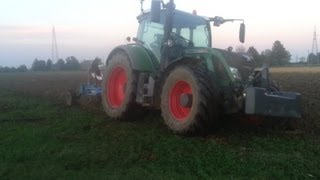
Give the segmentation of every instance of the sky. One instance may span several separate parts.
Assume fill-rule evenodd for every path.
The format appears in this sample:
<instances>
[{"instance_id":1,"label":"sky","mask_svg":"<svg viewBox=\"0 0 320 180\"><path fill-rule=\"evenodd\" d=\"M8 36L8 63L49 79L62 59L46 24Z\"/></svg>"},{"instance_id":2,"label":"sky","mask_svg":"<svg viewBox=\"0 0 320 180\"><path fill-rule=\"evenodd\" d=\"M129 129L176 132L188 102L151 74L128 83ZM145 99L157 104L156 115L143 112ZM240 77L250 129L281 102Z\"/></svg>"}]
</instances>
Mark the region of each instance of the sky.
<instances>
[{"instance_id":1,"label":"sky","mask_svg":"<svg viewBox=\"0 0 320 180\"><path fill-rule=\"evenodd\" d=\"M52 27L55 27L58 50L60 59L70 56L74 56L80 60L93 59L98 56L105 60L113 47L126 43L126 37L136 37L138 23L136 19L140 12L140 0L16 0L0 0L0 66L18 66L25 63L29 68L35 58L47 60L51 58L52 34ZM242 45L247 48L253 46L260 52L266 49L271 49L274 41L280 40L286 49L290 51L293 61L300 57L307 57L308 51L312 51L313 32L316 26L320 31L320 19L319 6L317 0L294 0L290 1L270 0L262 0L258 1L250 0L223 0L218 1L210 0L175 0L176 8L189 12L196 10L197 14L210 17L219 16L226 18L240 18L245 20L246 26L246 42ZM241 44L238 39L239 23L225 23L219 27L214 27L212 31L213 37L213 46L224 49L231 45L235 48ZM152 0L144 0L144 9L149 9Z\"/></svg>"}]
</instances>

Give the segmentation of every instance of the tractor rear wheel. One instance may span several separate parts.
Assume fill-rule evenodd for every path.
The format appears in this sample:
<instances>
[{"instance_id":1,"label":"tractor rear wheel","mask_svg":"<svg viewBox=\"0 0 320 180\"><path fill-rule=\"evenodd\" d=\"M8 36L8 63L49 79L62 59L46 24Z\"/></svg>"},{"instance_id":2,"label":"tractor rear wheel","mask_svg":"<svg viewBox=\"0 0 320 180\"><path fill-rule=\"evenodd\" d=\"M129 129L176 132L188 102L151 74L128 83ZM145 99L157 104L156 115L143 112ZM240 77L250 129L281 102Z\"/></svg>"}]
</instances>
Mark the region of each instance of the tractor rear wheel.
<instances>
[{"instance_id":1,"label":"tractor rear wheel","mask_svg":"<svg viewBox=\"0 0 320 180\"><path fill-rule=\"evenodd\" d=\"M130 63L129 58L125 52L119 51L111 57L106 68L106 69L103 81L102 101L103 107L108 116L117 119L127 119L133 112L137 110L137 105L135 101L137 86L137 73L132 68Z\"/></svg>"},{"instance_id":2,"label":"tractor rear wheel","mask_svg":"<svg viewBox=\"0 0 320 180\"><path fill-rule=\"evenodd\" d=\"M210 126L217 125L219 115L218 104L219 106L218 97L218 93L214 86L212 81L206 70L200 67L196 67L189 65L177 65L169 74L165 81L161 95L161 105L162 115L167 126L175 132L185 134L187 133L202 132L206 133Z\"/></svg>"}]
</instances>

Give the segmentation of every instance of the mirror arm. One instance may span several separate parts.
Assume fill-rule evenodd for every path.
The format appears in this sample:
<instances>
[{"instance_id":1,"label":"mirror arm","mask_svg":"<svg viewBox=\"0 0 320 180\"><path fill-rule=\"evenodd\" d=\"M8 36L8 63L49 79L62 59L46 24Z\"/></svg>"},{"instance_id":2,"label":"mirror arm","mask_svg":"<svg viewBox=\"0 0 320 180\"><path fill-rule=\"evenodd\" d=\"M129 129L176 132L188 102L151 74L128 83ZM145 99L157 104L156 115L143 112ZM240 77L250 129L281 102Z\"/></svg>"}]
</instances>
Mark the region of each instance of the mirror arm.
<instances>
[{"instance_id":1,"label":"mirror arm","mask_svg":"<svg viewBox=\"0 0 320 180\"><path fill-rule=\"evenodd\" d=\"M226 22L243 21L241 22L244 23L244 19L224 19L221 17L215 16L217 17L211 18L209 18L209 22L210 21L216 22L214 23L219 25L218 26Z\"/></svg>"},{"instance_id":2,"label":"mirror arm","mask_svg":"<svg viewBox=\"0 0 320 180\"><path fill-rule=\"evenodd\" d=\"M244 22L244 20L242 19L224 19L223 23L226 22L231 22L238 21L242 21L243 24Z\"/></svg>"}]
</instances>

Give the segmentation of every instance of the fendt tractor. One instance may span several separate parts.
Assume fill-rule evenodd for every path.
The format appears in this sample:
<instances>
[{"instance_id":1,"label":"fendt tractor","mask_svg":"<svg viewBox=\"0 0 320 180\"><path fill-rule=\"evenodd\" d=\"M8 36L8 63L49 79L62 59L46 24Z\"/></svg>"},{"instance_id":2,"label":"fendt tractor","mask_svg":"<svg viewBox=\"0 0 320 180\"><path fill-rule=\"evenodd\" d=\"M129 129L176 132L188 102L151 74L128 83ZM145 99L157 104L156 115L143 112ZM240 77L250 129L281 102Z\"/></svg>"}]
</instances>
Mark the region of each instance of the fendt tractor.
<instances>
[{"instance_id":1,"label":"fendt tractor","mask_svg":"<svg viewBox=\"0 0 320 180\"><path fill-rule=\"evenodd\" d=\"M139 118L138 114L143 109L160 109L165 123L174 132L183 134L211 128L217 128L222 116L227 114L252 115L275 117L297 118L301 117L300 102L300 93L281 92L269 77L268 68L255 69L255 62L246 55L216 48L212 48L211 25L218 27L224 23L238 21L240 22L239 41L243 43L245 39L245 25L243 19L226 19L217 16L212 18L199 16L194 13L189 13L177 10L173 0L166 3L159 0L152 0L150 11L144 11L141 6L142 13L138 16L139 27L136 38L128 38L129 43L115 47L108 56L102 84L102 101L103 107L108 116L115 119L134 119Z\"/></svg>"}]
</instances>

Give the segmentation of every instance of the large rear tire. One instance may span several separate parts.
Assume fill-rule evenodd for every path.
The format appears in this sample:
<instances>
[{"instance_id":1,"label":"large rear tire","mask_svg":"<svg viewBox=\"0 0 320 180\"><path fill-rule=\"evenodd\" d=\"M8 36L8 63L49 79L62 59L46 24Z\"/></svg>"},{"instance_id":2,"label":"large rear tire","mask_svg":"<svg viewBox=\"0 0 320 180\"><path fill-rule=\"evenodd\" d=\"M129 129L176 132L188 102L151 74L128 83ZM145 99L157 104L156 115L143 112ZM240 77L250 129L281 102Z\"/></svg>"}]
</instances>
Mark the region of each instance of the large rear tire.
<instances>
[{"instance_id":1,"label":"large rear tire","mask_svg":"<svg viewBox=\"0 0 320 180\"><path fill-rule=\"evenodd\" d=\"M206 70L200 67L195 67L191 65L178 65L170 71L165 81L161 95L161 105L162 115L167 126L176 133L185 134L189 133L202 132L206 133L211 127L216 125L219 119L218 100L218 93L214 86L212 81Z\"/></svg>"},{"instance_id":2,"label":"large rear tire","mask_svg":"<svg viewBox=\"0 0 320 180\"><path fill-rule=\"evenodd\" d=\"M102 88L103 88L102 95L102 101L103 107L108 116L117 119L126 119L136 110L137 106L135 101L137 86L137 73L132 68L130 63L129 58L125 52L119 51L111 57L106 68L105 74L104 76Z\"/></svg>"}]
</instances>

